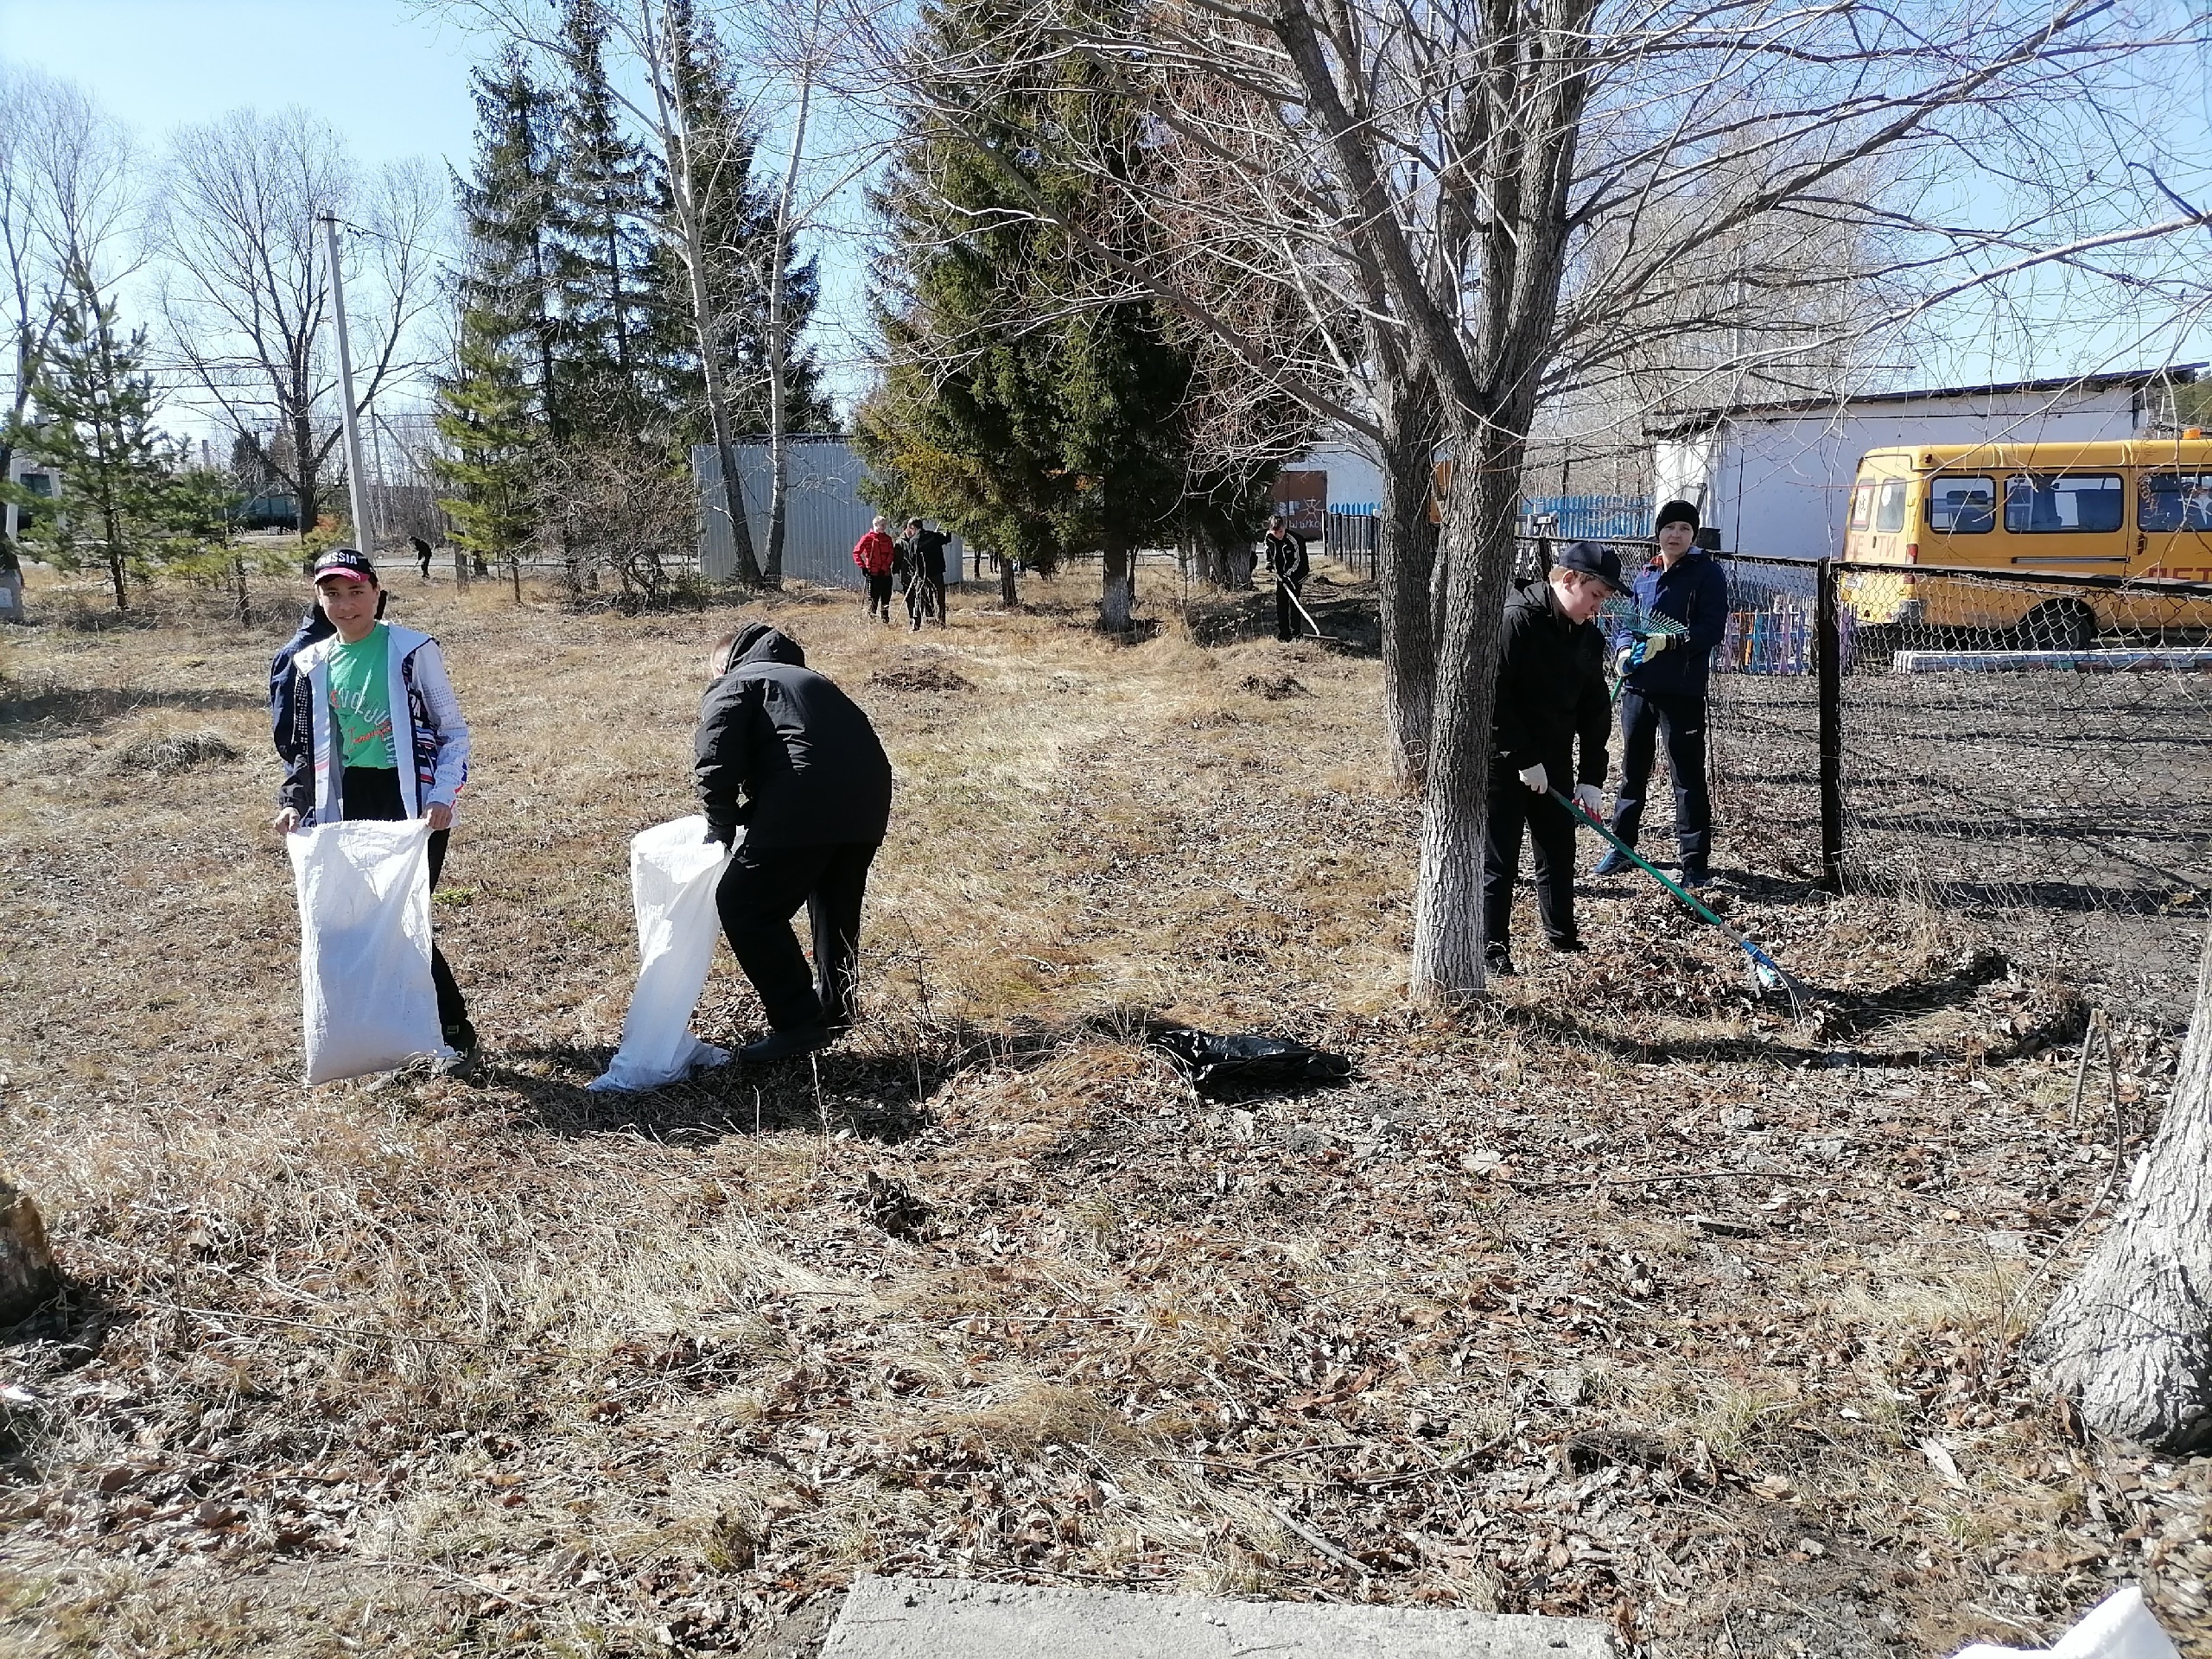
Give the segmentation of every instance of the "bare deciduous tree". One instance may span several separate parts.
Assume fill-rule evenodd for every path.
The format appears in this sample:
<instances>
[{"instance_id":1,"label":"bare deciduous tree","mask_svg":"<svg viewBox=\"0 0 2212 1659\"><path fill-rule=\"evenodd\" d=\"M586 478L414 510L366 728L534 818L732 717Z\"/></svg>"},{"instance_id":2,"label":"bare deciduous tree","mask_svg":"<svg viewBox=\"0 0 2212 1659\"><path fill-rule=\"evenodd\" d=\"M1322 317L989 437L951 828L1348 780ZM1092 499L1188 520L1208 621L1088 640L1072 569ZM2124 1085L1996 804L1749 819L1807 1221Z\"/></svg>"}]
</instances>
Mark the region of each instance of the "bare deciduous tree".
<instances>
[{"instance_id":1,"label":"bare deciduous tree","mask_svg":"<svg viewBox=\"0 0 2212 1659\"><path fill-rule=\"evenodd\" d=\"M14 444L55 325L58 302L67 288L104 297L133 269L138 200L132 176L133 153L128 132L75 86L22 68L0 64L0 260L5 260L10 365L13 376L9 404L0 421L0 480L7 476Z\"/></svg>"},{"instance_id":2,"label":"bare deciduous tree","mask_svg":"<svg viewBox=\"0 0 2212 1659\"><path fill-rule=\"evenodd\" d=\"M251 437L274 426L289 439L285 448L263 444L261 459L296 492L302 532L315 524L325 489L324 470L340 429L328 403L334 384L324 354L330 296L314 216L333 211L348 227L341 239L354 344L356 403L365 409L379 391L421 370L416 337L438 303L437 241L448 211L443 189L427 167L413 162L389 165L364 187L334 128L296 106L270 117L244 110L174 135L156 228L167 264L159 301L176 359L235 431Z\"/></svg>"}]
</instances>

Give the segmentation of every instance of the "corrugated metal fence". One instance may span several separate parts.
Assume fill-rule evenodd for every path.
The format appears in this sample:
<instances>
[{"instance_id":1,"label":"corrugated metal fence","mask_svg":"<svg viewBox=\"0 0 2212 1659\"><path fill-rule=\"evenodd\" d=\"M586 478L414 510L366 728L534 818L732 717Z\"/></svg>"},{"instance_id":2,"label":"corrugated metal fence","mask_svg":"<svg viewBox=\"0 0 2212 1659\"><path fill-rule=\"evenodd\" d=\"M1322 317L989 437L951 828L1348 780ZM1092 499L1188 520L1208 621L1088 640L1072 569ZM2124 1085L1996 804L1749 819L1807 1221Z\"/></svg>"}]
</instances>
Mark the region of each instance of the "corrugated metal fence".
<instances>
[{"instance_id":1,"label":"corrugated metal fence","mask_svg":"<svg viewBox=\"0 0 2212 1659\"><path fill-rule=\"evenodd\" d=\"M850 552L877 512L858 493L867 468L842 439L801 435L788 441L786 520L783 565L785 575L820 584L857 588L862 584ZM730 581L735 571L735 543L723 506L718 455L712 445L696 445L691 449L691 462L699 489L701 511L700 572L709 582ZM756 556L766 549L771 480L766 444L736 445L740 481ZM956 537L947 549L947 582L960 582L966 565L963 545Z\"/></svg>"},{"instance_id":2,"label":"corrugated metal fence","mask_svg":"<svg viewBox=\"0 0 2212 1659\"><path fill-rule=\"evenodd\" d=\"M1652 503L1640 496L1582 495L1526 499L1522 505L1523 524L1530 524L1538 518L1554 518L1555 523L1546 533L1565 540L1643 537L1651 535Z\"/></svg>"}]
</instances>

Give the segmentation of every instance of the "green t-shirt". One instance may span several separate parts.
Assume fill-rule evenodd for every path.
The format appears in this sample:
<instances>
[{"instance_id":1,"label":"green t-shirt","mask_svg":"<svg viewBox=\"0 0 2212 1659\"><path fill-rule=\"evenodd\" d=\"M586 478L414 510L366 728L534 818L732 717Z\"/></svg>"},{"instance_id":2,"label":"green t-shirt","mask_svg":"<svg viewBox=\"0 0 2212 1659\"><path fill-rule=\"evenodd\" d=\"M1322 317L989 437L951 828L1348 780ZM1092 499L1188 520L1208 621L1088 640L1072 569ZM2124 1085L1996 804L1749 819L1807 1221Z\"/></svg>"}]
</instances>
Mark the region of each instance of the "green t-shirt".
<instances>
[{"instance_id":1,"label":"green t-shirt","mask_svg":"<svg viewBox=\"0 0 2212 1659\"><path fill-rule=\"evenodd\" d=\"M332 652L328 676L333 715L338 734L341 766L391 769L395 766L389 683L390 642L386 625L378 621L361 640L352 644L340 643Z\"/></svg>"}]
</instances>

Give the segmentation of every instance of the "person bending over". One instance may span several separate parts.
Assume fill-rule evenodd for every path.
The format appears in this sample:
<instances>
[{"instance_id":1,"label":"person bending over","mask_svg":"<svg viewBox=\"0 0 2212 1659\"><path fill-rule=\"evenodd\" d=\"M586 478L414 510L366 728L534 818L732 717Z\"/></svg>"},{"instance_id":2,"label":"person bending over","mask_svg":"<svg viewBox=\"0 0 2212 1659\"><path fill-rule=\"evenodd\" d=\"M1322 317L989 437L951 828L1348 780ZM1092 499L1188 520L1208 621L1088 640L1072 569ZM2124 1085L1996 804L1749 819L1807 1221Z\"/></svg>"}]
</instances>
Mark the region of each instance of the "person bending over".
<instances>
[{"instance_id":1,"label":"person bending over","mask_svg":"<svg viewBox=\"0 0 2212 1659\"><path fill-rule=\"evenodd\" d=\"M287 766L273 827L284 833L340 821L429 819L429 880L435 889L442 874L459 793L467 779L470 737L435 639L379 620L384 595L372 563L357 550L340 547L326 550L312 568L317 605L330 630L298 645L272 669L276 747ZM443 956L433 944L431 967L443 1040L466 1063L479 1044L462 995Z\"/></svg>"},{"instance_id":2,"label":"person bending over","mask_svg":"<svg viewBox=\"0 0 2212 1659\"><path fill-rule=\"evenodd\" d=\"M1601 812L1611 712L1604 677L1604 641L1592 620L1600 604L1621 585L1618 557L1608 548L1584 541L1560 550L1547 575L1513 591L1501 627L1489 780L1484 910L1485 961L1491 973L1513 975L1509 944L1510 917L1524 824L1532 844L1540 919L1552 948L1564 952L1581 950L1573 913L1575 817L1548 791L1567 793L1594 817ZM1573 751L1580 738L1580 772Z\"/></svg>"},{"instance_id":3,"label":"person bending over","mask_svg":"<svg viewBox=\"0 0 2212 1659\"><path fill-rule=\"evenodd\" d=\"M1675 835L1682 885L1694 887L1708 884L1712 823L1706 751L1707 677L1711 653L1724 636L1728 612L1727 582L1717 563L1694 544L1700 518L1693 504L1677 499L1660 508L1656 519L1657 558L1633 582L1639 611L1665 614L1688 625L1684 634L1624 630L1612 641L1616 672L1624 682L1619 702L1624 766L1611 824L1615 835L1631 847L1637 842L1658 736L1663 733L1672 778ZM1629 858L1611 849L1595 869L1602 876L1629 868Z\"/></svg>"},{"instance_id":4,"label":"person bending over","mask_svg":"<svg viewBox=\"0 0 2212 1659\"><path fill-rule=\"evenodd\" d=\"M890 763L866 714L829 678L807 668L801 646L773 626L755 622L718 641L709 661L710 680L696 736L695 778L712 839L729 845L741 825L745 832L716 888L717 910L733 951L760 999L771 1028L768 1035L739 1050L740 1058L765 1062L821 1048L851 1018L865 884L870 864L887 830L892 788ZM814 950L812 976L790 925L802 904L809 909Z\"/></svg>"}]
</instances>

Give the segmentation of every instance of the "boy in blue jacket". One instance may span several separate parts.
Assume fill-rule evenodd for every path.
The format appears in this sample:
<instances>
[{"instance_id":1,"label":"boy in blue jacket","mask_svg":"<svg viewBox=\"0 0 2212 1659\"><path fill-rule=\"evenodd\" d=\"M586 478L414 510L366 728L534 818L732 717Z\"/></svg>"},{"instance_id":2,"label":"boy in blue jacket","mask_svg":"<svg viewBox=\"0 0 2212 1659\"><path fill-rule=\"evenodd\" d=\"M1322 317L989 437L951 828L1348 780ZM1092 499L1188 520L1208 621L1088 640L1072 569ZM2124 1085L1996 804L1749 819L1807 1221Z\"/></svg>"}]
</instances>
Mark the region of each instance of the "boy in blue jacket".
<instances>
[{"instance_id":1,"label":"boy in blue jacket","mask_svg":"<svg viewBox=\"0 0 2212 1659\"><path fill-rule=\"evenodd\" d=\"M1684 634L1619 632L1612 639L1615 671L1625 682L1619 702L1624 767L1611 822L1612 832L1632 847L1637 841L1657 738L1663 734L1673 781L1675 832L1683 886L1707 886L1713 818L1707 776L1707 691L1710 653L1723 638L1728 613L1726 579L1717 563L1695 546L1700 515L1693 504L1675 499L1658 510L1655 529L1658 558L1636 578L1632 592L1640 611L1662 613L1687 625ZM1600 861L1595 873L1607 876L1630 868L1625 856L1612 849Z\"/></svg>"}]
</instances>

